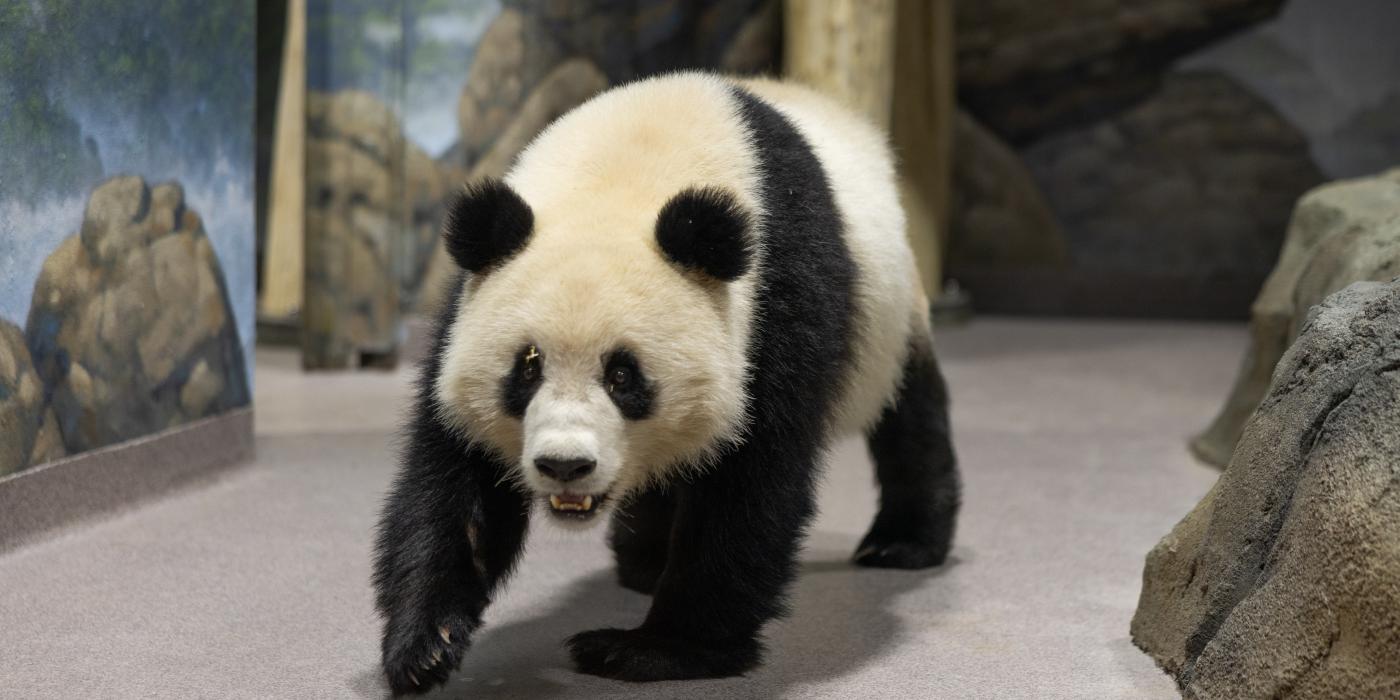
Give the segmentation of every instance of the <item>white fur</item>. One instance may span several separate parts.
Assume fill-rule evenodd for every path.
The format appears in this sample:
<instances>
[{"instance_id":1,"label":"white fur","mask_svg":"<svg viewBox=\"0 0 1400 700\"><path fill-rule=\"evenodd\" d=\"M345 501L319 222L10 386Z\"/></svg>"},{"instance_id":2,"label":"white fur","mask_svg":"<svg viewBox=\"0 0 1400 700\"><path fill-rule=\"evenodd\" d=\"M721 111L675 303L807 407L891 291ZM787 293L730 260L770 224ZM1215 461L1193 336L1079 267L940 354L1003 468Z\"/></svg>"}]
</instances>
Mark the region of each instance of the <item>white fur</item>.
<instances>
[{"instance_id":1,"label":"white fur","mask_svg":"<svg viewBox=\"0 0 1400 700\"><path fill-rule=\"evenodd\" d=\"M569 483L569 490L582 494L606 492L618 477L622 462L620 447L625 443L624 420L600 387L587 387L580 391L567 391L561 387L562 382L551 382L534 397L524 416L523 464L530 465L542 458L581 459L596 462L595 471L589 476ZM533 469L525 469L526 480L536 492L549 492L557 489L557 485L546 479Z\"/></svg>"},{"instance_id":2,"label":"white fur","mask_svg":"<svg viewBox=\"0 0 1400 700\"><path fill-rule=\"evenodd\" d=\"M498 269L470 280L448 339L436 391L445 421L522 468L520 477L539 493L553 490L527 467L544 448L573 448L592 453L600 465L587 486L611 489L615 497L670 477L679 466L705 464L726 444L742 438L750 398L744 395L750 329L763 319L755 317L756 270L762 263L762 231L758 232L758 262L742 279L726 284L679 272L660 253L653 234L657 211L687 186L720 186L734 193L741 205L760 216L758 161L726 79L694 73L653 78L606 92L554 122L523 153L506 180L532 208L536 224L526 248ZM816 93L779 83L762 81L743 84L782 111L808 140L828 173L857 269L855 363L832 424L845 432L868 428L894 395L911 335L926 332L923 298L905 236L889 150L878 132ZM624 421L601 387L603 357L620 345L631 350L658 391L653 416L641 421ZM543 383L521 422L503 413L500 387L522 345L535 343L543 355Z\"/></svg>"}]
</instances>

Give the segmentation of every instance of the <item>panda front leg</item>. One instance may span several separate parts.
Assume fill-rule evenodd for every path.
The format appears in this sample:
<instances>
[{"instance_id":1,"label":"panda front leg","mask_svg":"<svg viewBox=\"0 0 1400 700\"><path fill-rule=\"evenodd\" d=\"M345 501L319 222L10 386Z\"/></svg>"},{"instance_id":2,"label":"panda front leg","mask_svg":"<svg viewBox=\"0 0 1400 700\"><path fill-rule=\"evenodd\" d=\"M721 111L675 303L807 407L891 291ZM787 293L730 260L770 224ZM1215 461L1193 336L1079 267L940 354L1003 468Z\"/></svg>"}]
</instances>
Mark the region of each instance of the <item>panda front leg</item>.
<instances>
[{"instance_id":1,"label":"panda front leg","mask_svg":"<svg viewBox=\"0 0 1400 700\"><path fill-rule=\"evenodd\" d=\"M404 451L402 466L382 513L377 541L374 579L377 607L385 622L382 641L382 664L394 695L423 693L444 682L461 662L493 592L509 574L522 548L528 519L528 500L501 476L504 472L488 455L448 434L431 416L422 412Z\"/></svg>"},{"instance_id":2,"label":"panda front leg","mask_svg":"<svg viewBox=\"0 0 1400 700\"><path fill-rule=\"evenodd\" d=\"M857 564L874 567L917 569L942 564L951 548L960 500L960 485L950 433L947 390L928 337L915 340L908 358L899 395L867 437L881 490L878 516L853 555Z\"/></svg>"},{"instance_id":3,"label":"panda front leg","mask_svg":"<svg viewBox=\"0 0 1400 700\"><path fill-rule=\"evenodd\" d=\"M675 494L658 488L652 488L630 499L616 513L612 521L609 540L615 556L619 582L622 586L644 594L652 594L666 564L676 503Z\"/></svg>"},{"instance_id":4,"label":"panda front leg","mask_svg":"<svg viewBox=\"0 0 1400 700\"><path fill-rule=\"evenodd\" d=\"M742 674L758 665L763 651L759 637L763 624L784 611L785 590L794 576L802 534L814 511L813 485L816 453L815 447L798 448L785 454L776 449L764 450L753 445L775 443L751 437L747 445L726 457L718 467L676 489L676 503L666 564L656 584L652 606L643 624L634 630L602 629L579 633L568 641L573 659L580 672L628 681L650 681L722 677Z\"/></svg>"}]
</instances>

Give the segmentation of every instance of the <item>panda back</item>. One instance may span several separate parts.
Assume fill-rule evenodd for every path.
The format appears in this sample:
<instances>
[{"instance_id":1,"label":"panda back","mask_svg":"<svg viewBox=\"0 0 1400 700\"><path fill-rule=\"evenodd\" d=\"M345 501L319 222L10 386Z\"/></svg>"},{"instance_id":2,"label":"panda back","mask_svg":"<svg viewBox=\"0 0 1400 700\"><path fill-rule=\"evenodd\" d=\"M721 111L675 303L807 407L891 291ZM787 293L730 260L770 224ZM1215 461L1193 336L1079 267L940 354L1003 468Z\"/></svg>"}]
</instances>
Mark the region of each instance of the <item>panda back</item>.
<instances>
[{"instance_id":1,"label":"panda back","mask_svg":"<svg viewBox=\"0 0 1400 700\"><path fill-rule=\"evenodd\" d=\"M854 268L851 362L833 418L835 427L842 433L863 432L871 427L894 396L912 338L929 334L927 303L905 232L905 216L900 204L893 157L884 136L859 116L830 99L801 86L772 80L743 81L740 86L773 106L795 125L821 163L841 220L842 237Z\"/></svg>"}]
</instances>

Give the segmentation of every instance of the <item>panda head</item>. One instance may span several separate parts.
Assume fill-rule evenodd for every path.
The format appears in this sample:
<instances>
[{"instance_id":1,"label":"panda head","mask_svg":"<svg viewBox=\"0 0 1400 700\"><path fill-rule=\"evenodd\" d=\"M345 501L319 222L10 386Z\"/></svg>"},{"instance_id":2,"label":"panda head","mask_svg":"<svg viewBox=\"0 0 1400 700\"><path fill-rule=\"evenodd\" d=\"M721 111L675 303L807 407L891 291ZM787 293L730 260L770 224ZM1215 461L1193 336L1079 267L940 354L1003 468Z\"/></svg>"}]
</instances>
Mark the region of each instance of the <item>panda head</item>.
<instances>
[{"instance_id":1,"label":"panda head","mask_svg":"<svg viewBox=\"0 0 1400 700\"><path fill-rule=\"evenodd\" d=\"M585 524L644 488L659 486L705 464L741 433L747 401L744 392L754 257L752 216L731 191L693 186L650 201L608 202L605 197L525 199L504 181L492 180L467 188L452 206L445 229L446 248L468 275L455 318L447 332L436 387L440 418L495 453L548 513L563 524Z\"/></svg>"}]
</instances>

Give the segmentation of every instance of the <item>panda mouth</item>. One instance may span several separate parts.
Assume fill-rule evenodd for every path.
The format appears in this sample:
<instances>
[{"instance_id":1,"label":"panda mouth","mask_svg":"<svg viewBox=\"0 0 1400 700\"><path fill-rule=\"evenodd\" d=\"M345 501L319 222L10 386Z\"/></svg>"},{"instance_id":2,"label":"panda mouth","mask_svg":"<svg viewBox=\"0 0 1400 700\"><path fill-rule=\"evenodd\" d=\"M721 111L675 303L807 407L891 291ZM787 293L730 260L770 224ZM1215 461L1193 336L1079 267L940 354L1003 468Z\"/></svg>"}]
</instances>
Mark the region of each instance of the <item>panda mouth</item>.
<instances>
[{"instance_id":1,"label":"panda mouth","mask_svg":"<svg viewBox=\"0 0 1400 700\"><path fill-rule=\"evenodd\" d=\"M548 498L551 513L557 517L582 521L590 519L596 515L606 500L606 494L580 494L562 493L560 494L551 494Z\"/></svg>"}]
</instances>

